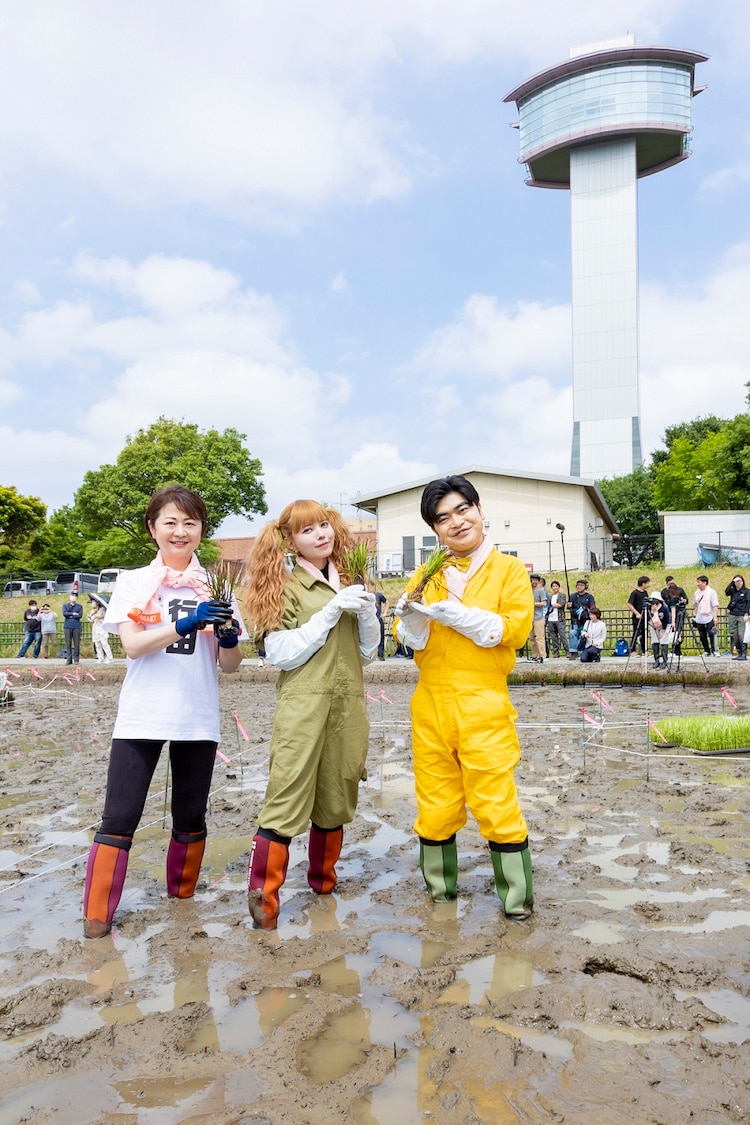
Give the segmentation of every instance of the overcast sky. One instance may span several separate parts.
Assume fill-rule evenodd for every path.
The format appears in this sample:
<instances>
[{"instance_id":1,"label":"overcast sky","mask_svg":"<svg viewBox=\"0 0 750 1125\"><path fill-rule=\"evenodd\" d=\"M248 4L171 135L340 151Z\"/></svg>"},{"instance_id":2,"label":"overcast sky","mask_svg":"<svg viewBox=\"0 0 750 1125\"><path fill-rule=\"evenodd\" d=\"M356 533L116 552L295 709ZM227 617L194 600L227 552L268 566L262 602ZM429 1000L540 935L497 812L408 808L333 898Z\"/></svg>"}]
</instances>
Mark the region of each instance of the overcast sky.
<instances>
[{"instance_id":1,"label":"overcast sky","mask_svg":"<svg viewBox=\"0 0 750 1125\"><path fill-rule=\"evenodd\" d=\"M0 481L57 507L71 502L86 470L115 460L127 437L162 415L208 427L237 427L263 465L271 516L292 498L308 496L345 506L349 497L469 464L567 475L572 427L569 193L529 189L519 162L515 106L502 98L523 79L567 57L570 46L633 32L638 43L687 47L709 54L695 80L710 87L695 100L692 158L639 184L642 431L646 453L657 449L666 425L712 412L729 418L742 410L750 371L750 123L747 112L750 5L739 0L526 0L373 0L148 0L117 4L91 0L4 0L0 74ZM251 534L251 524L230 518L225 533Z\"/></svg>"}]
</instances>

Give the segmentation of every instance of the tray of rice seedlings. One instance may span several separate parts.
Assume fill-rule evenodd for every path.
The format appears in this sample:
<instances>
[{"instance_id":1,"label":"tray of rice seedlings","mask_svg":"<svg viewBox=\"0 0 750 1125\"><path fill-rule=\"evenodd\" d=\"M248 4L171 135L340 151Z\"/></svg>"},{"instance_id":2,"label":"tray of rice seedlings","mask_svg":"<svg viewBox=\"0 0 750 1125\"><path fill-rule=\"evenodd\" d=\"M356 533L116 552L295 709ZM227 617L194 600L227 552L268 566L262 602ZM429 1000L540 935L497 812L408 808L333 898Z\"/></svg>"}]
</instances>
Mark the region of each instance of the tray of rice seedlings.
<instances>
[{"instance_id":1,"label":"tray of rice seedlings","mask_svg":"<svg viewBox=\"0 0 750 1125\"><path fill-rule=\"evenodd\" d=\"M204 567L205 573L203 583L210 600L220 601L231 605L233 599L235 587L242 573L234 569L228 561L221 561ZM236 630L231 621L223 625L215 625L214 630L218 637L228 637Z\"/></svg>"},{"instance_id":2,"label":"tray of rice seedlings","mask_svg":"<svg viewBox=\"0 0 750 1125\"><path fill-rule=\"evenodd\" d=\"M750 716L717 715L715 716L691 716L660 719L656 724L656 729L650 729L649 734L651 740L663 746L659 733L672 745L679 745L698 754L707 755L718 755L750 753Z\"/></svg>"},{"instance_id":3,"label":"tray of rice seedlings","mask_svg":"<svg viewBox=\"0 0 750 1125\"><path fill-rule=\"evenodd\" d=\"M362 585L367 586L373 567L373 559L370 553L369 543L365 540L361 540L344 553L344 567L341 577L344 585Z\"/></svg>"},{"instance_id":4,"label":"tray of rice seedlings","mask_svg":"<svg viewBox=\"0 0 750 1125\"><path fill-rule=\"evenodd\" d=\"M439 544L430 554L423 565L421 578L417 584L407 595L409 601L421 601L424 593L427 588L442 571L445 567L455 561L453 554L444 545Z\"/></svg>"}]
</instances>

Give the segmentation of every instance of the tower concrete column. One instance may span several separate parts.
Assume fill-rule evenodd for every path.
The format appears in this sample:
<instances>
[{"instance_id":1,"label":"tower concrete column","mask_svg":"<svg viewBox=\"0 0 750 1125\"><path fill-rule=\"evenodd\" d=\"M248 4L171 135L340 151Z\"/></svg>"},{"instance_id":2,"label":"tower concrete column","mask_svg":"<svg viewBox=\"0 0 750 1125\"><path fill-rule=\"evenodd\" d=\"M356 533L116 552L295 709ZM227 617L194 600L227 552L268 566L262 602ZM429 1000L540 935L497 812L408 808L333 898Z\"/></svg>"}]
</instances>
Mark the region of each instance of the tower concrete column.
<instances>
[{"instance_id":1,"label":"tower concrete column","mask_svg":"<svg viewBox=\"0 0 750 1125\"><path fill-rule=\"evenodd\" d=\"M636 139L626 138L570 150L572 285L573 431L570 475L589 477L614 476L629 473L641 463L639 410L637 212Z\"/></svg>"}]
</instances>

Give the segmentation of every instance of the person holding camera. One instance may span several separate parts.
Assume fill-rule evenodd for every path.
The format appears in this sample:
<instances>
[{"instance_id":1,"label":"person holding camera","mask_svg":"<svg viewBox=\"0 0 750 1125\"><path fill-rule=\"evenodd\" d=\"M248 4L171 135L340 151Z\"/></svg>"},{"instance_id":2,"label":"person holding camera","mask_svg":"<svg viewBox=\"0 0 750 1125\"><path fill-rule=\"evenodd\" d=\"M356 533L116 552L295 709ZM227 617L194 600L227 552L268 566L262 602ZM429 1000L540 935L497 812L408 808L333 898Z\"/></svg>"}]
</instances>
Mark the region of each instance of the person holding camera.
<instances>
[{"instance_id":1,"label":"person holding camera","mask_svg":"<svg viewBox=\"0 0 750 1125\"><path fill-rule=\"evenodd\" d=\"M736 649L736 655L733 659L740 661L747 661L748 644L744 641L745 626L750 616L750 592L746 587L744 577L738 574L734 576L724 592L729 599L728 610L728 629L730 644Z\"/></svg>"},{"instance_id":2,"label":"person holding camera","mask_svg":"<svg viewBox=\"0 0 750 1125\"><path fill-rule=\"evenodd\" d=\"M654 592L648 601L648 622L654 660L653 668L657 670L661 668L666 670L668 666L668 647L673 635L672 626L671 611L664 603L661 594Z\"/></svg>"},{"instance_id":3,"label":"person holding camera","mask_svg":"<svg viewBox=\"0 0 750 1125\"><path fill-rule=\"evenodd\" d=\"M570 610L569 658L574 660L579 658L579 644L583 628L589 618L591 609L595 607L595 597L588 592L588 582L580 578L576 583L576 591L566 605Z\"/></svg>"},{"instance_id":4,"label":"person holding camera","mask_svg":"<svg viewBox=\"0 0 750 1125\"><path fill-rule=\"evenodd\" d=\"M643 656L646 651L646 629L649 594L648 587L650 583L650 577L643 575L637 580L637 588L631 592L626 606L633 616L633 632L630 645L631 652L635 652L637 647Z\"/></svg>"}]
</instances>

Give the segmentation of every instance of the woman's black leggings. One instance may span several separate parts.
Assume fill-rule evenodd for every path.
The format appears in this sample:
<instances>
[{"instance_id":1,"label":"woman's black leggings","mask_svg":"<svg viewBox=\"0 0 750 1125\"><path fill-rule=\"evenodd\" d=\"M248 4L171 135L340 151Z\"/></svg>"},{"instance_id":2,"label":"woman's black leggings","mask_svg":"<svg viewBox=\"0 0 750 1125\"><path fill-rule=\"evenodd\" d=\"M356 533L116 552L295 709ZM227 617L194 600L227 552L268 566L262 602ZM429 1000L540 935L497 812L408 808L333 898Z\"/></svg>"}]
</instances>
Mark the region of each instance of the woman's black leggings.
<instances>
[{"instance_id":1,"label":"woman's black leggings","mask_svg":"<svg viewBox=\"0 0 750 1125\"><path fill-rule=\"evenodd\" d=\"M112 739L105 802L100 831L109 835L130 836L134 834L142 815L152 778L165 741ZM205 815L218 743L205 741L173 741L169 746L172 777L172 793L171 808L173 827L185 832L197 832L205 829Z\"/></svg>"}]
</instances>

